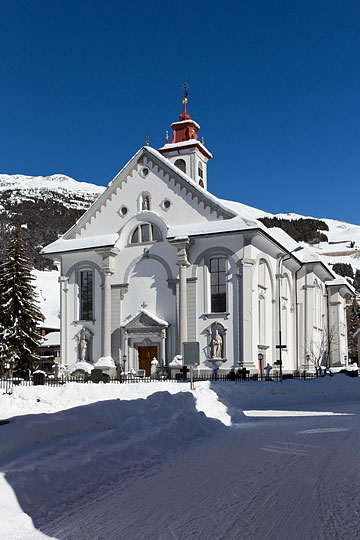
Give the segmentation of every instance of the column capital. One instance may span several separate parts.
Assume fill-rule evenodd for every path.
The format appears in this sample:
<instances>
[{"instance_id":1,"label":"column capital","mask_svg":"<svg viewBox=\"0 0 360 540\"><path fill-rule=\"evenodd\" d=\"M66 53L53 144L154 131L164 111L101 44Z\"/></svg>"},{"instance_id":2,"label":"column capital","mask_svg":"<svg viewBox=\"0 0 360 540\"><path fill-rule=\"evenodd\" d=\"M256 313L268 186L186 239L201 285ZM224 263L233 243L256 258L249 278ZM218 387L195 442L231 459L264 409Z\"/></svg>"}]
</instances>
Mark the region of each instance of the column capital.
<instances>
[{"instance_id":1,"label":"column capital","mask_svg":"<svg viewBox=\"0 0 360 540\"><path fill-rule=\"evenodd\" d=\"M102 270L105 275L110 274L110 275L114 273L114 259L119 253L120 252L118 248L104 248L96 250L97 253L101 255L103 260L102 263Z\"/></svg>"},{"instance_id":2,"label":"column capital","mask_svg":"<svg viewBox=\"0 0 360 540\"><path fill-rule=\"evenodd\" d=\"M183 266L187 267L191 265L188 259L188 250L191 244L191 240L187 237L183 238L173 240L170 242L173 246L177 248L177 257L176 264L179 266Z\"/></svg>"}]
</instances>

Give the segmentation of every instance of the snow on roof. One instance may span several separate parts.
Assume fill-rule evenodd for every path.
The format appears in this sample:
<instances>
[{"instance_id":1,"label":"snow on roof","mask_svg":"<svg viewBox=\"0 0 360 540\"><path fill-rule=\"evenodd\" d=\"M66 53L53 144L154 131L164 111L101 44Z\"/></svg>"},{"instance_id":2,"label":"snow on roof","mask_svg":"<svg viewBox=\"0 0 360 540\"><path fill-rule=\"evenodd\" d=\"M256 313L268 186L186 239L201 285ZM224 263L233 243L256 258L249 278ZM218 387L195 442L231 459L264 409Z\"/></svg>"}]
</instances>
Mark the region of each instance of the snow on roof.
<instances>
[{"instance_id":1,"label":"snow on roof","mask_svg":"<svg viewBox=\"0 0 360 540\"><path fill-rule=\"evenodd\" d=\"M169 226L167 238L183 238L189 236L194 236L206 234L236 231L241 230L246 230L260 228L266 229L260 222L245 219L240 216L238 216L231 219L224 220L182 225Z\"/></svg>"},{"instance_id":2,"label":"snow on roof","mask_svg":"<svg viewBox=\"0 0 360 540\"><path fill-rule=\"evenodd\" d=\"M266 216L273 217L273 214L268 213L254 207L252 207L242 203L223 199L217 199L227 207L230 208L237 213L248 219L257 219Z\"/></svg>"},{"instance_id":3,"label":"snow on roof","mask_svg":"<svg viewBox=\"0 0 360 540\"><path fill-rule=\"evenodd\" d=\"M349 288L352 292L355 292L354 288L350 284L344 277L340 277L340 276L333 279L325 282L326 286L345 286Z\"/></svg>"},{"instance_id":4,"label":"snow on roof","mask_svg":"<svg viewBox=\"0 0 360 540\"><path fill-rule=\"evenodd\" d=\"M209 151L199 140L195 139L192 139L184 141L175 143L168 143L163 146L159 150L165 151L169 151L173 149L175 150L182 147L187 147L197 145L204 149L204 150L208 156L209 154L211 158L213 157L211 153Z\"/></svg>"},{"instance_id":5,"label":"snow on roof","mask_svg":"<svg viewBox=\"0 0 360 540\"><path fill-rule=\"evenodd\" d=\"M288 234L282 229L277 227L271 228L267 228L263 226L268 234L288 251L291 252L300 246L298 242L297 242ZM295 256L298 257L298 251ZM303 252L299 251L299 254Z\"/></svg>"},{"instance_id":6,"label":"snow on roof","mask_svg":"<svg viewBox=\"0 0 360 540\"><path fill-rule=\"evenodd\" d=\"M49 346L47 347L56 346L60 346L60 331L56 332L51 332L46 335L42 344L42 346Z\"/></svg>"},{"instance_id":7,"label":"snow on roof","mask_svg":"<svg viewBox=\"0 0 360 540\"><path fill-rule=\"evenodd\" d=\"M82 238L70 239L61 238L50 244L42 249L41 254L50 254L69 251L73 251L96 248L104 246L113 246L118 238L118 233L112 233L110 234L93 236L89 237Z\"/></svg>"},{"instance_id":8,"label":"snow on roof","mask_svg":"<svg viewBox=\"0 0 360 540\"><path fill-rule=\"evenodd\" d=\"M310 247L304 247L304 249L298 253L297 252L297 256L303 263L318 262L324 262L320 255L312 248Z\"/></svg>"},{"instance_id":9,"label":"snow on roof","mask_svg":"<svg viewBox=\"0 0 360 540\"><path fill-rule=\"evenodd\" d=\"M120 326L122 326L120 327L126 326L138 317L139 315L144 314L154 321L155 322L159 324L159 326L168 326L168 322L166 320L162 319L155 315L151 312L145 309L141 309L133 315L128 315L123 321Z\"/></svg>"},{"instance_id":10,"label":"snow on roof","mask_svg":"<svg viewBox=\"0 0 360 540\"><path fill-rule=\"evenodd\" d=\"M200 129L200 125L195 121L190 118L186 120L176 121L171 124L171 128L172 127L175 125L181 125L185 124L190 123L194 124L198 129Z\"/></svg>"}]
</instances>

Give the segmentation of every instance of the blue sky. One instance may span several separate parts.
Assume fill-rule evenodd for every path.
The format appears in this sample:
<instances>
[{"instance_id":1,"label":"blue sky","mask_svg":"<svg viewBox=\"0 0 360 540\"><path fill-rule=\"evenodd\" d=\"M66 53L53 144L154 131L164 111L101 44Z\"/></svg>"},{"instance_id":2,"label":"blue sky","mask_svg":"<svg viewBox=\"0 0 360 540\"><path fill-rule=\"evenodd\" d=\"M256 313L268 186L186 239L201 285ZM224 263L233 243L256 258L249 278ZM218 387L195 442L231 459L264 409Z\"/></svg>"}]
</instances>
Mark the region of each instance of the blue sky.
<instances>
[{"instance_id":1,"label":"blue sky","mask_svg":"<svg viewBox=\"0 0 360 540\"><path fill-rule=\"evenodd\" d=\"M208 189L218 196L239 201L274 213L291 211L319 217L332 217L360 224L359 201L360 143L360 5L359 1L275 0L173 2L169 0L147 2L43 0L3 0L0 4L0 173L46 175L63 172L79 180L106 185L143 143L148 132L151 136L151 146L162 147L166 131L181 112L182 83L188 81L190 88L188 112L201 126L200 134L214 157L208 168Z\"/></svg>"}]
</instances>

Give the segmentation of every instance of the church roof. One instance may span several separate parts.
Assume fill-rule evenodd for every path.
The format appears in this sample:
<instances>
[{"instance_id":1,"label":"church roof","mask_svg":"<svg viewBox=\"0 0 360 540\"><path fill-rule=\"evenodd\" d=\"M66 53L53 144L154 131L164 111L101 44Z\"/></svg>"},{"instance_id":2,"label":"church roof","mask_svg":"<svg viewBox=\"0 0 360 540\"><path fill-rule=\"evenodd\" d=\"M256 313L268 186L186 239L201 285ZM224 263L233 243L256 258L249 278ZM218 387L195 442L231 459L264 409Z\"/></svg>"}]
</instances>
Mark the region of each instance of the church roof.
<instances>
[{"instance_id":1,"label":"church roof","mask_svg":"<svg viewBox=\"0 0 360 540\"><path fill-rule=\"evenodd\" d=\"M57 240L43 248L41 252L42 255L50 254L73 251L84 250L103 247L108 247L113 246L118 238L118 233L113 233L115 234L100 235L88 237L72 239L67 239L63 237Z\"/></svg>"}]
</instances>

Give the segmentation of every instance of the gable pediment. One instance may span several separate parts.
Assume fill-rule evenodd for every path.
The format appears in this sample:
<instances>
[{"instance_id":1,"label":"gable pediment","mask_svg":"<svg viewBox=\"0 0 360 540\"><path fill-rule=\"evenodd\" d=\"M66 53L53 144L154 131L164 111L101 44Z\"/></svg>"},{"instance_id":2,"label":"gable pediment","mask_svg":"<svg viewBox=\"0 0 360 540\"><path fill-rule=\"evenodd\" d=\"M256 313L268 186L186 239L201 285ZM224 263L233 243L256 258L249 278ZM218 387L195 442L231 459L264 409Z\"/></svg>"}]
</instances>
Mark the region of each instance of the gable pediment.
<instances>
[{"instance_id":1,"label":"gable pediment","mask_svg":"<svg viewBox=\"0 0 360 540\"><path fill-rule=\"evenodd\" d=\"M110 183L108 187L69 231L64 235L64 239L78 238L86 230L86 237L89 231L93 236L104 230L102 213L108 212L116 213L111 209L115 200L119 202L116 212L118 212L122 202L123 194L128 188L125 184L133 185L135 190L140 191L142 183L146 185L146 189L150 189L143 175L144 167L148 168L156 177L158 182L164 182L170 190L178 195L193 207L200 219L222 220L234 217L235 213L224 205L214 196L199 186L194 181L158 152L150 147L142 147ZM93 225L97 220L100 224L95 227L96 231L92 231ZM131 210L132 216L135 210Z\"/></svg>"},{"instance_id":2,"label":"gable pediment","mask_svg":"<svg viewBox=\"0 0 360 540\"><path fill-rule=\"evenodd\" d=\"M136 330L150 328L166 328L169 324L164 320L160 319L146 310L142 310L130 318L121 325L123 327L127 330Z\"/></svg>"}]
</instances>

